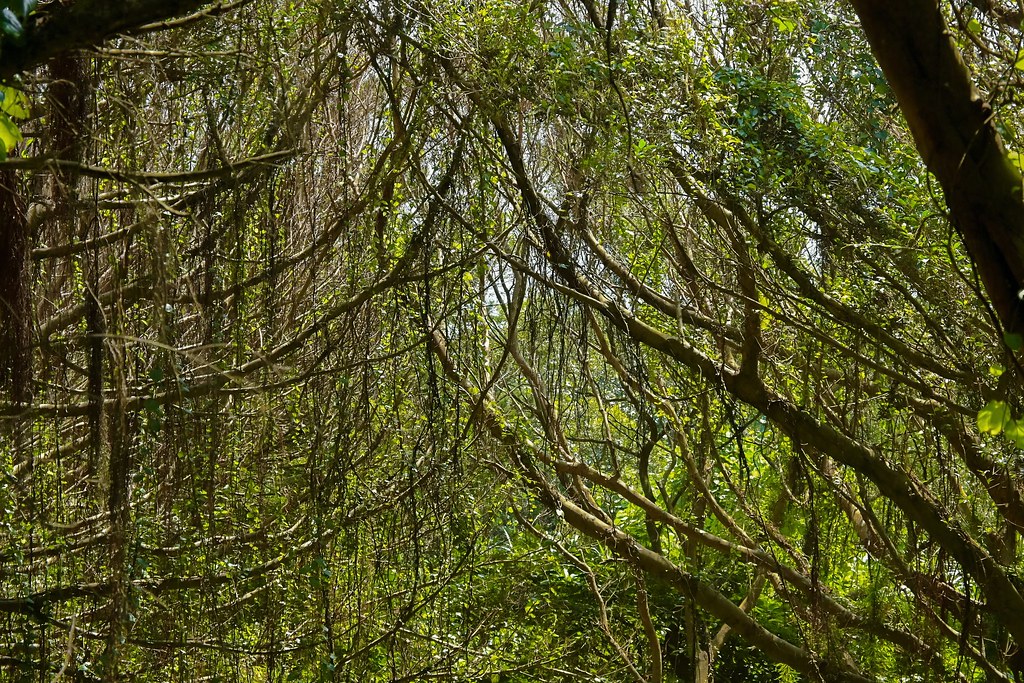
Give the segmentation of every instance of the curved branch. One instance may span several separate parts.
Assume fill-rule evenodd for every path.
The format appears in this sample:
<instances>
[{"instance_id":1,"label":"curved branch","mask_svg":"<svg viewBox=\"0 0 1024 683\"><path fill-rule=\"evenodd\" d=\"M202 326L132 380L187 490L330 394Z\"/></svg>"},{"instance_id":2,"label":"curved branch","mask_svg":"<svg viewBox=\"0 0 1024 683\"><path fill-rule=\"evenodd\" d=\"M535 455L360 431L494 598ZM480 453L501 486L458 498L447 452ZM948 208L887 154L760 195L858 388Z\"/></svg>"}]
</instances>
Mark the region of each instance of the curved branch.
<instances>
[{"instance_id":1,"label":"curved branch","mask_svg":"<svg viewBox=\"0 0 1024 683\"><path fill-rule=\"evenodd\" d=\"M14 45L7 42L0 43L0 82L7 82L17 75L42 64L56 56L74 50L95 46L116 35L192 12L205 5L210 4L209 0L123 0L117 3L106 0L79 0L71 4L59 4L50 11L36 15L34 23L30 24L21 45Z\"/></svg>"}]
</instances>

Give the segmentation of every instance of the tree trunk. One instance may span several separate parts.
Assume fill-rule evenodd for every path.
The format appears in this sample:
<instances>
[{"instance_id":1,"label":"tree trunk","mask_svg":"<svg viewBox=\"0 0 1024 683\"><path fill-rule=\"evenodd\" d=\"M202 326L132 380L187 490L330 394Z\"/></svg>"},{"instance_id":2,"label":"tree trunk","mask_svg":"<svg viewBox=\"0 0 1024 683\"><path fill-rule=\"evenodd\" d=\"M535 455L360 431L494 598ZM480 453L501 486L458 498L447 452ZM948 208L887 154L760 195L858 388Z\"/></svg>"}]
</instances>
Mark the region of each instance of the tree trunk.
<instances>
[{"instance_id":1,"label":"tree trunk","mask_svg":"<svg viewBox=\"0 0 1024 683\"><path fill-rule=\"evenodd\" d=\"M28 273L28 241L24 203L19 193L15 171L5 169L0 171L0 390L8 392L15 404L24 404L30 400L30 329L30 303Z\"/></svg>"},{"instance_id":2,"label":"tree trunk","mask_svg":"<svg viewBox=\"0 0 1024 683\"><path fill-rule=\"evenodd\" d=\"M943 189L953 224L959 231L998 316L1009 332L1024 332L1024 304L1020 301L1024 288L1024 202L1021 173L1008 158L994 123L993 111L971 79L970 74L952 40L936 0L851 0L876 58L907 121L922 158Z\"/></svg>"}]
</instances>

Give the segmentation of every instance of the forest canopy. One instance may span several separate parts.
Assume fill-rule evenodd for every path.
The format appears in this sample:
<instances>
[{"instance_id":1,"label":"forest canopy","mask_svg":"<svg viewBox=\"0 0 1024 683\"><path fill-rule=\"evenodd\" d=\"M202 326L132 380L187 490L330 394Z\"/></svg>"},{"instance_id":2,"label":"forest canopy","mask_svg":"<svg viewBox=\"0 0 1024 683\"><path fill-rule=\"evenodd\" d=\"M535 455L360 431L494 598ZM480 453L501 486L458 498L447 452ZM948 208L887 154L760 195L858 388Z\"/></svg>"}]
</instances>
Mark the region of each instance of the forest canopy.
<instances>
[{"instance_id":1,"label":"forest canopy","mask_svg":"<svg viewBox=\"0 0 1024 683\"><path fill-rule=\"evenodd\" d=\"M0 678L13 681L637 681L1006 681L1024 681L1024 307L1024 187L1021 160L1024 12L1006 0L376 0L368 4L343 0L0 0Z\"/></svg>"}]
</instances>

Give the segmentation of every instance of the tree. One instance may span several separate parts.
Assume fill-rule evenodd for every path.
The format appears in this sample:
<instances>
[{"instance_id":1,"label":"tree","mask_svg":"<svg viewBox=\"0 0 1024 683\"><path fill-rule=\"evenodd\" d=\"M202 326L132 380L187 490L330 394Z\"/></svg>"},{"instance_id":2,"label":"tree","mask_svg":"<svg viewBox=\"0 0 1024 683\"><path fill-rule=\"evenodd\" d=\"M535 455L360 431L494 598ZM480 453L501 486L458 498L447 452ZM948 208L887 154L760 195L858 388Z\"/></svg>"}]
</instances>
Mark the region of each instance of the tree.
<instances>
[{"instance_id":1,"label":"tree","mask_svg":"<svg viewBox=\"0 0 1024 683\"><path fill-rule=\"evenodd\" d=\"M58 2L44 3L40 14L27 14L38 5L37 0L17 0L3 3L15 23L7 23L3 48L3 65L0 69L0 80L6 80L76 49L92 47L120 34L166 30L176 25L183 25L245 5L251 0L212 4L203 0L131 0L114 4L97 0L79 0L69 3ZM194 10L195 14L183 16Z\"/></svg>"},{"instance_id":2,"label":"tree","mask_svg":"<svg viewBox=\"0 0 1024 683\"><path fill-rule=\"evenodd\" d=\"M479 1L357 4L255 0L217 5L133 3L103 23L73 19L114 11L102 3L64 3L28 24L21 46L3 43L4 78L19 72L34 115L19 126L26 140L2 165L6 316L3 523L0 662L24 681L96 674L106 680L740 680L1017 680L1024 674L1019 535L1022 525L1018 272L1019 176L1011 150L1021 120L1015 100L1017 24L995 3L921 5L915 15L883 3L790 2L608 3ZM79 54L65 52L126 31L130 34Z\"/></svg>"},{"instance_id":3,"label":"tree","mask_svg":"<svg viewBox=\"0 0 1024 683\"><path fill-rule=\"evenodd\" d=\"M938 3L926 1L909 3L854 2L867 36L913 134L922 157L941 184L952 216L998 314L1011 333L1016 333L1022 325L1021 293L1024 289L1024 204L1020 169L1006 156L993 108L974 83L948 31ZM996 9L982 5L990 16Z\"/></svg>"}]
</instances>

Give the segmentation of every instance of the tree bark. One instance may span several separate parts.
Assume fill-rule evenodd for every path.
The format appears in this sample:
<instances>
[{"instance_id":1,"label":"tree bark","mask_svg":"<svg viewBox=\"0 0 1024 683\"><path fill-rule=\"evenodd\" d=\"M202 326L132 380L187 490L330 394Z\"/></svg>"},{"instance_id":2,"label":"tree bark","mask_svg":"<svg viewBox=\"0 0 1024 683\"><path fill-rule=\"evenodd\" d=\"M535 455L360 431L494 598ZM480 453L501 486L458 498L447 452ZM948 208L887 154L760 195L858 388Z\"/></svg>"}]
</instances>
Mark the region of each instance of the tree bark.
<instances>
[{"instance_id":1,"label":"tree bark","mask_svg":"<svg viewBox=\"0 0 1024 683\"><path fill-rule=\"evenodd\" d=\"M14 171L3 169L0 173L0 391L7 392L15 404L22 405L30 400L31 355L30 350L30 294L28 274L28 242L24 204L19 192L17 179Z\"/></svg>"},{"instance_id":2,"label":"tree bark","mask_svg":"<svg viewBox=\"0 0 1024 683\"><path fill-rule=\"evenodd\" d=\"M0 82L10 81L13 77L42 64L54 57L72 50L94 46L113 36L133 30L151 22L159 21L189 12L209 3L209 0L124 0L120 2L105 0L79 0L71 4L58 6L51 11L39 13L28 27L22 45L0 42Z\"/></svg>"},{"instance_id":3,"label":"tree bark","mask_svg":"<svg viewBox=\"0 0 1024 683\"><path fill-rule=\"evenodd\" d=\"M1020 301L1024 285L1024 202L1021 173L1009 159L995 125L992 108L974 84L942 16L937 0L851 0L874 54L907 121L924 162L941 184L952 220L960 234L1000 320L1009 332L1024 332L1024 304Z\"/></svg>"}]
</instances>

